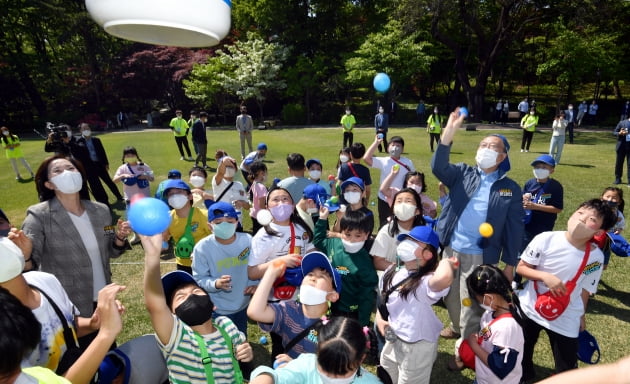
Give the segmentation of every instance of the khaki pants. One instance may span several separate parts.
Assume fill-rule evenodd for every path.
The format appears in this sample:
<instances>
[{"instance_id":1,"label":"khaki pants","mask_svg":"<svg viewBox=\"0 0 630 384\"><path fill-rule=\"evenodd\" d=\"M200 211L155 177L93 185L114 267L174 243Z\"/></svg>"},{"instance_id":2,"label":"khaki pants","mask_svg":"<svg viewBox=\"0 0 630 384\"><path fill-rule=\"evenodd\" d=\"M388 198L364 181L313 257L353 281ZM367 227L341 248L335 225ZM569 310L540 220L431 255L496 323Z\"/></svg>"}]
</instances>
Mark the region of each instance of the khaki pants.
<instances>
[{"instance_id":1,"label":"khaki pants","mask_svg":"<svg viewBox=\"0 0 630 384\"><path fill-rule=\"evenodd\" d=\"M381 365L387 371L391 378L393 383L403 384L407 383L420 384L429 384L433 365L437 357L438 344L422 340L415 343L407 343L399 339L394 342L387 341L381 354Z\"/></svg>"}]
</instances>

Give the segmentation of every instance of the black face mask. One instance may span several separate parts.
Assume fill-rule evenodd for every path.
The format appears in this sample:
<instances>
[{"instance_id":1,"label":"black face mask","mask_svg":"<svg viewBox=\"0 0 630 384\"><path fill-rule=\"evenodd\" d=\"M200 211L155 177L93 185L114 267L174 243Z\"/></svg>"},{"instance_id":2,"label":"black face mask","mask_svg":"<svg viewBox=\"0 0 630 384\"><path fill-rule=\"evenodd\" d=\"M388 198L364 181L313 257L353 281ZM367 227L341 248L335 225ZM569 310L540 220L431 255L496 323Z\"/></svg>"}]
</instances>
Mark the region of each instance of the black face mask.
<instances>
[{"instance_id":1,"label":"black face mask","mask_svg":"<svg viewBox=\"0 0 630 384\"><path fill-rule=\"evenodd\" d=\"M175 311L175 314L185 323L190 326L195 326L203 324L212 317L213 304L208 295L202 295L190 294L188 298L179 305Z\"/></svg>"},{"instance_id":2,"label":"black face mask","mask_svg":"<svg viewBox=\"0 0 630 384\"><path fill-rule=\"evenodd\" d=\"M618 206L618 202L612 201L606 201L607 205L612 208L617 208Z\"/></svg>"}]
</instances>

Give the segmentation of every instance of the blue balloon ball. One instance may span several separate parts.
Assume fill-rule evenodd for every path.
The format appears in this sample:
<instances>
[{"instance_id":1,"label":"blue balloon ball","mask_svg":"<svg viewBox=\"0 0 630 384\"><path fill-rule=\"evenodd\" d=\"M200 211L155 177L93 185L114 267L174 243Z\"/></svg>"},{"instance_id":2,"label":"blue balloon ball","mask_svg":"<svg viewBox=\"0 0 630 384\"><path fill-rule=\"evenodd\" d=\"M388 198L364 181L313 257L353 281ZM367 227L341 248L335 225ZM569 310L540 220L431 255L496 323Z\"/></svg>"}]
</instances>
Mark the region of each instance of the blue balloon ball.
<instances>
[{"instance_id":1,"label":"blue balloon ball","mask_svg":"<svg viewBox=\"0 0 630 384\"><path fill-rule=\"evenodd\" d=\"M273 365L273 369L276 369L281 365L286 363L283 361L277 360L275 361L274 361Z\"/></svg>"},{"instance_id":2,"label":"blue balloon ball","mask_svg":"<svg viewBox=\"0 0 630 384\"><path fill-rule=\"evenodd\" d=\"M261 336L259 340L261 345L266 345L268 341L267 342L267 337L265 336Z\"/></svg>"},{"instance_id":3,"label":"blue balloon ball","mask_svg":"<svg viewBox=\"0 0 630 384\"><path fill-rule=\"evenodd\" d=\"M469 115L469 113L467 109L467 108L462 106L463 107L459 107L459 113L460 117L462 114L466 119Z\"/></svg>"},{"instance_id":4,"label":"blue balloon ball","mask_svg":"<svg viewBox=\"0 0 630 384\"><path fill-rule=\"evenodd\" d=\"M373 80L373 85L376 91L382 93L384 93L388 91L390 87L391 83L391 81L388 75L384 73L377 73Z\"/></svg>"},{"instance_id":5,"label":"blue balloon ball","mask_svg":"<svg viewBox=\"0 0 630 384\"><path fill-rule=\"evenodd\" d=\"M171 218L168 205L161 200L149 197L144 197L132 203L128 211L128 220L132 229L136 232L142 235L151 236L165 231L171 223Z\"/></svg>"}]
</instances>

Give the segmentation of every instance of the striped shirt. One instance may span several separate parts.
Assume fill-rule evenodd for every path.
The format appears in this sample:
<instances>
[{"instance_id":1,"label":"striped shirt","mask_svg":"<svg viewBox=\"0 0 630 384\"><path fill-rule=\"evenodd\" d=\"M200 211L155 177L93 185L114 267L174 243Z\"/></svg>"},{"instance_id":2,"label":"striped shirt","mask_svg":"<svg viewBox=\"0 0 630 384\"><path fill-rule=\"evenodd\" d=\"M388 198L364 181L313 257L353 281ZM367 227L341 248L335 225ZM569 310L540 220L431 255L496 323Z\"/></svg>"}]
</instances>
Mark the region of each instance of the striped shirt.
<instances>
[{"instance_id":1,"label":"striped shirt","mask_svg":"<svg viewBox=\"0 0 630 384\"><path fill-rule=\"evenodd\" d=\"M174 326L168 343L164 345L158 340L158 344L166 360L169 373L170 382L176 384L184 383L199 384L204 384L208 382L204 368L201 362L201 354L193 329L174 315ZM235 375L232 363L232 351L230 351L218 328L215 332L200 336L206 341L206 349L212 361L212 370L215 384L230 384L235 383ZM231 337L233 348L246 341L245 337L227 317L220 316L215 319L215 327L221 327Z\"/></svg>"}]
</instances>

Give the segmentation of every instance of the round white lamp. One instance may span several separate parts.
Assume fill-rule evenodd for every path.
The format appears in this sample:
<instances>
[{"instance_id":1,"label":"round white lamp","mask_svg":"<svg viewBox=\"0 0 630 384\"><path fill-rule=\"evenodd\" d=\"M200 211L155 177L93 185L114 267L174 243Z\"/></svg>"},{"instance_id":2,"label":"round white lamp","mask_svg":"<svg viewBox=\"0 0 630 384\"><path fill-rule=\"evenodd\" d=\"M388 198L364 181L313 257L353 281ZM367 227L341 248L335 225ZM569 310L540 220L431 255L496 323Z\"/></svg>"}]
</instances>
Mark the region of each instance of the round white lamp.
<instances>
[{"instance_id":1,"label":"round white lamp","mask_svg":"<svg viewBox=\"0 0 630 384\"><path fill-rule=\"evenodd\" d=\"M178 1L168 0L86 0L86 7L92 18L110 34L124 39L158 45L186 47L207 47L216 45L229 33L231 21L231 0L182 0Z\"/></svg>"}]
</instances>

